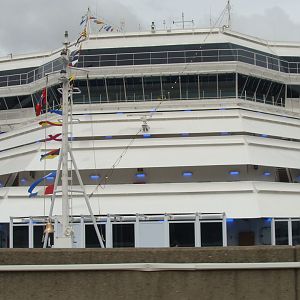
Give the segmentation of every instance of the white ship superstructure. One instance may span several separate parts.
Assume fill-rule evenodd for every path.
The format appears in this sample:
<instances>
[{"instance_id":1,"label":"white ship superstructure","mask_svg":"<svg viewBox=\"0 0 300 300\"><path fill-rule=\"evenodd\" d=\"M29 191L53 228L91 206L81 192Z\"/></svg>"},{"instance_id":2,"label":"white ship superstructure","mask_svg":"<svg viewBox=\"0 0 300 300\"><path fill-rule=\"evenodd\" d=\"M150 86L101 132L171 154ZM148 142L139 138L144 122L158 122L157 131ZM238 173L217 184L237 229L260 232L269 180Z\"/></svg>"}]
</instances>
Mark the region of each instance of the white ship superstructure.
<instances>
[{"instance_id":1,"label":"white ship superstructure","mask_svg":"<svg viewBox=\"0 0 300 300\"><path fill-rule=\"evenodd\" d=\"M82 45L78 68L74 85L82 92L73 96L73 121L70 132L72 149L107 247L139 247L202 246L300 244L300 238L300 63L300 44L264 41L222 28L124 33L115 33L92 35ZM0 247L41 247L42 234L50 206L51 196L28 197L28 188L34 181L57 169L57 159L40 161L41 155L59 147L57 141L45 141L48 136L60 132L55 126L41 127L40 121L60 122L61 116L47 112L35 117L35 108L43 88L47 87L49 108L58 108L61 100L59 74L61 67L60 51L24 56L13 56L0 59L0 193ZM82 196L74 193L70 204L76 247L92 247L98 245ZM60 215L59 195L53 215ZM55 218L55 229L59 232L59 218ZM75 176L72 183L76 189L77 182Z\"/></svg>"}]
</instances>

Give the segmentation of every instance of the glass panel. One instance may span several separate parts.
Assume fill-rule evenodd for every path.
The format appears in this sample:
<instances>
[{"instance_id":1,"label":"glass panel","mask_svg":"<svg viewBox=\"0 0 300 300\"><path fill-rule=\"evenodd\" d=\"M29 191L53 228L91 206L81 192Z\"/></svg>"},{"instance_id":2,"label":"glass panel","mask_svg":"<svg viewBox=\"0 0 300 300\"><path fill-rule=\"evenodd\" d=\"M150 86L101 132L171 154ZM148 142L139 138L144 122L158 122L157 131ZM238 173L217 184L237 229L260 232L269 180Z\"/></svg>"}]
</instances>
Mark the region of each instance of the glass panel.
<instances>
[{"instance_id":1,"label":"glass panel","mask_svg":"<svg viewBox=\"0 0 300 300\"><path fill-rule=\"evenodd\" d=\"M155 53L151 53L151 64L166 64L167 62L167 52L153 52Z\"/></svg>"},{"instance_id":2,"label":"glass panel","mask_svg":"<svg viewBox=\"0 0 300 300\"><path fill-rule=\"evenodd\" d=\"M126 86L126 92L127 100L130 101L144 101L143 88L142 78L125 78Z\"/></svg>"},{"instance_id":3,"label":"glass panel","mask_svg":"<svg viewBox=\"0 0 300 300\"><path fill-rule=\"evenodd\" d=\"M288 245L288 221L275 221L275 244L278 245Z\"/></svg>"},{"instance_id":4,"label":"glass panel","mask_svg":"<svg viewBox=\"0 0 300 300\"><path fill-rule=\"evenodd\" d=\"M146 77L143 79L144 81L145 99L148 100L160 100L162 96L161 93L161 84L160 77Z\"/></svg>"},{"instance_id":5,"label":"glass panel","mask_svg":"<svg viewBox=\"0 0 300 300\"><path fill-rule=\"evenodd\" d=\"M168 55L168 62L169 64L176 63L185 63L185 55L184 51L169 51L167 55Z\"/></svg>"},{"instance_id":6,"label":"glass panel","mask_svg":"<svg viewBox=\"0 0 300 300\"><path fill-rule=\"evenodd\" d=\"M150 53L146 52L148 53L144 52L146 53L135 53L134 56L134 65L137 65L150 64Z\"/></svg>"},{"instance_id":7,"label":"glass panel","mask_svg":"<svg viewBox=\"0 0 300 300\"><path fill-rule=\"evenodd\" d=\"M234 74L220 74L219 73L218 78L219 98L231 97L235 97L236 95L236 90L235 92L236 86L236 75Z\"/></svg>"},{"instance_id":8,"label":"glass panel","mask_svg":"<svg viewBox=\"0 0 300 300\"><path fill-rule=\"evenodd\" d=\"M196 75L191 75L189 76L181 76L181 91L182 89L181 98L184 99L199 99L199 92L198 87L199 85L198 80L198 76Z\"/></svg>"},{"instance_id":9,"label":"glass panel","mask_svg":"<svg viewBox=\"0 0 300 300\"><path fill-rule=\"evenodd\" d=\"M266 68L267 66L267 57L265 55L257 54L256 55L256 65L262 67Z\"/></svg>"},{"instance_id":10,"label":"glass panel","mask_svg":"<svg viewBox=\"0 0 300 300\"><path fill-rule=\"evenodd\" d=\"M41 226L34 225L36 226L33 226L33 243L34 243L33 247L36 248L43 248L43 244L44 240L43 241L44 233L45 226L41 225ZM50 233L49 236L47 247L54 245L54 234L52 233Z\"/></svg>"},{"instance_id":11,"label":"glass panel","mask_svg":"<svg viewBox=\"0 0 300 300\"><path fill-rule=\"evenodd\" d=\"M107 83L108 93L109 102L120 102L125 101L124 86L123 78L109 78L111 79L107 79Z\"/></svg>"},{"instance_id":12,"label":"glass panel","mask_svg":"<svg viewBox=\"0 0 300 300\"><path fill-rule=\"evenodd\" d=\"M94 225L85 225L85 247L88 248L99 248L100 246L98 238L95 230ZM105 224L97 224L99 230L103 240L105 246L106 233L105 232Z\"/></svg>"},{"instance_id":13,"label":"glass panel","mask_svg":"<svg viewBox=\"0 0 300 300\"><path fill-rule=\"evenodd\" d=\"M27 226L14 226L13 229L13 248L29 248L29 235L28 237L29 231L29 227Z\"/></svg>"},{"instance_id":14,"label":"glass panel","mask_svg":"<svg viewBox=\"0 0 300 300\"><path fill-rule=\"evenodd\" d=\"M207 223L203 222L200 224L201 232L201 246L203 247L207 247L222 246L223 244L222 226L222 222L215 222Z\"/></svg>"},{"instance_id":15,"label":"glass panel","mask_svg":"<svg viewBox=\"0 0 300 300\"><path fill-rule=\"evenodd\" d=\"M238 61L244 62L250 64L254 64L254 53L244 50L239 49L238 52Z\"/></svg>"},{"instance_id":16,"label":"glass panel","mask_svg":"<svg viewBox=\"0 0 300 300\"><path fill-rule=\"evenodd\" d=\"M134 224L114 224L112 225L113 229L113 246L114 248L123 247L133 247L135 246L134 229Z\"/></svg>"},{"instance_id":17,"label":"glass panel","mask_svg":"<svg viewBox=\"0 0 300 300\"><path fill-rule=\"evenodd\" d=\"M287 97L290 98L300 98L300 85L288 85L287 94L288 92Z\"/></svg>"},{"instance_id":18,"label":"glass panel","mask_svg":"<svg viewBox=\"0 0 300 300\"><path fill-rule=\"evenodd\" d=\"M117 54L117 64L118 66L123 65L133 65L133 54Z\"/></svg>"},{"instance_id":19,"label":"glass panel","mask_svg":"<svg viewBox=\"0 0 300 300\"><path fill-rule=\"evenodd\" d=\"M208 75L202 76L203 75L199 76L200 84L200 97L203 98L217 98L217 75Z\"/></svg>"},{"instance_id":20,"label":"glass panel","mask_svg":"<svg viewBox=\"0 0 300 300\"><path fill-rule=\"evenodd\" d=\"M98 79L96 80L89 80L89 85L91 97L91 103L106 103L107 101L107 96L105 84L105 80L103 79ZM88 98L88 94L86 94L87 99ZM87 93L87 90L86 91Z\"/></svg>"},{"instance_id":21,"label":"glass panel","mask_svg":"<svg viewBox=\"0 0 300 300\"><path fill-rule=\"evenodd\" d=\"M180 99L180 85L179 76L166 76L162 77L163 94L163 98L166 99L170 100L171 99Z\"/></svg>"},{"instance_id":22,"label":"glass panel","mask_svg":"<svg viewBox=\"0 0 300 300\"><path fill-rule=\"evenodd\" d=\"M294 247L296 245L300 245L300 221L292 221L292 237Z\"/></svg>"},{"instance_id":23,"label":"glass panel","mask_svg":"<svg viewBox=\"0 0 300 300\"><path fill-rule=\"evenodd\" d=\"M170 239L170 247L194 247L195 245L195 232L194 223L170 223L169 225Z\"/></svg>"}]
</instances>

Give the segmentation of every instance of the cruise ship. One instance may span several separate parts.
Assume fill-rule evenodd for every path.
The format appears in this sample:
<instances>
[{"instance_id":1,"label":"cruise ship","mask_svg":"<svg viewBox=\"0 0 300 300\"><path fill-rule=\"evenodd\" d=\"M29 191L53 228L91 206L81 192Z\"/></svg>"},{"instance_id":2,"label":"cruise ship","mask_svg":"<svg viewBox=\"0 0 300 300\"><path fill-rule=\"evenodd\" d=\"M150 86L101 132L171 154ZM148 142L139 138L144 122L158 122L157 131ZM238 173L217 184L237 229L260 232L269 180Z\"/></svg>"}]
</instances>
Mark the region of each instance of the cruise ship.
<instances>
[{"instance_id":1,"label":"cruise ship","mask_svg":"<svg viewBox=\"0 0 300 300\"><path fill-rule=\"evenodd\" d=\"M96 221L106 247L218 247L252 245L298 245L300 241L300 43L272 42L235 32L226 27L210 29L157 30L154 23L148 31L131 33L115 32L92 34L82 42L77 66L73 70L75 91L72 97L72 121L68 132L70 144ZM40 159L45 155L60 148L61 127L50 125L60 123L62 117L56 113L61 107L61 89L60 72L62 68L61 49L51 52L4 57L0 58L0 248L43 248L45 227L49 218L52 195L38 194L31 198L28 191L37 180L42 179L37 190L54 183L59 159ZM67 177L73 187L69 209L73 248L100 247L83 195L77 192L80 183L71 169ZM54 230L46 244L50 248L61 229L61 196L57 194L52 219ZM47 93L47 106L37 115L36 108L46 87ZM74 53L75 45L71 44L70 49Z\"/></svg>"}]
</instances>

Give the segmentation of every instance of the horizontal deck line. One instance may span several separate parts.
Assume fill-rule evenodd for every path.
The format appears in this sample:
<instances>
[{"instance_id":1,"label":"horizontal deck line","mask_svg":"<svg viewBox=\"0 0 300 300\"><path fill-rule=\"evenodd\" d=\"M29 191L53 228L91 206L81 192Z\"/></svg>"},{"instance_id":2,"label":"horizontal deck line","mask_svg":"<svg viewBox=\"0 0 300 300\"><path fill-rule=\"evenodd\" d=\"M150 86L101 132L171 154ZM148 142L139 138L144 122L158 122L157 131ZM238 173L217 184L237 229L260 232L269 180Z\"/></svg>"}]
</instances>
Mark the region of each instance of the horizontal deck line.
<instances>
[{"instance_id":1,"label":"horizontal deck line","mask_svg":"<svg viewBox=\"0 0 300 300\"><path fill-rule=\"evenodd\" d=\"M4 265L0 266L0 272L28 272L71 271L131 271L148 272L171 271L193 271L226 270L260 270L265 269L269 270L280 269L300 269L300 262L270 262L268 263L137 263L115 264L89 264L45 265Z\"/></svg>"}]
</instances>

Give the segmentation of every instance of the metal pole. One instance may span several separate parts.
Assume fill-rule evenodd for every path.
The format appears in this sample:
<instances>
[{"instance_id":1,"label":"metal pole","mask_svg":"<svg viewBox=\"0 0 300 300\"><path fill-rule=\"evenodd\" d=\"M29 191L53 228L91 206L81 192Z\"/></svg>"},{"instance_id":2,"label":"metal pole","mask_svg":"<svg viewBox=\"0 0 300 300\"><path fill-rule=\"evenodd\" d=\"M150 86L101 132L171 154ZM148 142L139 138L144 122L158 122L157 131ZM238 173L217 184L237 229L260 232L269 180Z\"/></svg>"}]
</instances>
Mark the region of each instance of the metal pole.
<instances>
[{"instance_id":1,"label":"metal pole","mask_svg":"<svg viewBox=\"0 0 300 300\"><path fill-rule=\"evenodd\" d=\"M101 246L101 248L105 248L101 235L99 229L97 225L96 219L94 215L91 207L89 201L89 199L85 191L84 185L83 183L79 172L72 152L70 150L70 154L74 167L79 183L83 192L87 207L89 211L94 227L97 237Z\"/></svg>"}]
</instances>

